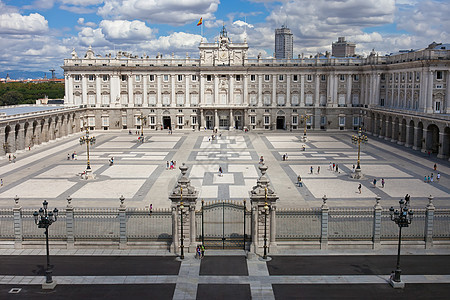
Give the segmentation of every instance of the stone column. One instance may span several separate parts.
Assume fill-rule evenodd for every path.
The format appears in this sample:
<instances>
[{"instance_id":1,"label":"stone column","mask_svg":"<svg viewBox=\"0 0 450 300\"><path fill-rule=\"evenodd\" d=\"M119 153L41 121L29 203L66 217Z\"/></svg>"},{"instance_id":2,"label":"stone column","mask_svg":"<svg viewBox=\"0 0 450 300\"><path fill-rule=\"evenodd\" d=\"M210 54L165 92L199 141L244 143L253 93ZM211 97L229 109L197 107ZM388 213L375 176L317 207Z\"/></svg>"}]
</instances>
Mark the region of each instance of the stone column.
<instances>
[{"instance_id":1,"label":"stone column","mask_svg":"<svg viewBox=\"0 0 450 300\"><path fill-rule=\"evenodd\" d=\"M266 237L266 241L267 253L276 253L277 249L276 236L276 202L278 198L274 191L270 186L270 182L265 175L268 167L262 163L259 167L261 175L257 181L257 185L249 192L251 203L253 217L252 232L252 242L250 251L262 255L264 252L264 237Z\"/></svg>"},{"instance_id":2,"label":"stone column","mask_svg":"<svg viewBox=\"0 0 450 300\"><path fill-rule=\"evenodd\" d=\"M185 75L185 105L186 107L190 107L190 77L187 73L187 75Z\"/></svg>"},{"instance_id":3,"label":"stone column","mask_svg":"<svg viewBox=\"0 0 450 300\"><path fill-rule=\"evenodd\" d=\"M432 71L430 71L428 75L428 80L427 85L428 83L426 98L426 113L433 113L433 86L434 72Z\"/></svg>"},{"instance_id":4,"label":"stone column","mask_svg":"<svg viewBox=\"0 0 450 300\"><path fill-rule=\"evenodd\" d=\"M134 99L134 94L133 75L127 75L128 81L128 103L129 107L133 107L135 102Z\"/></svg>"},{"instance_id":5,"label":"stone column","mask_svg":"<svg viewBox=\"0 0 450 300\"><path fill-rule=\"evenodd\" d=\"M263 78L262 76L264 75L258 75L258 107L262 107L263 103L262 94L262 82Z\"/></svg>"},{"instance_id":6,"label":"stone column","mask_svg":"<svg viewBox=\"0 0 450 300\"><path fill-rule=\"evenodd\" d=\"M305 76L306 75L302 74L300 76L300 106L303 107L305 106L305 100L304 96L305 88Z\"/></svg>"},{"instance_id":7,"label":"stone column","mask_svg":"<svg viewBox=\"0 0 450 300\"><path fill-rule=\"evenodd\" d=\"M171 88L171 102L169 106L172 107L176 107L176 96L175 89L176 85L175 81L176 75L172 74L171 76L170 74L171 82L170 80ZM171 127L174 128L174 126Z\"/></svg>"},{"instance_id":8,"label":"stone column","mask_svg":"<svg viewBox=\"0 0 450 300\"><path fill-rule=\"evenodd\" d=\"M446 103L445 112L446 114L450 114L450 71L448 70L447 69L446 85L445 102Z\"/></svg>"},{"instance_id":9,"label":"stone column","mask_svg":"<svg viewBox=\"0 0 450 300\"><path fill-rule=\"evenodd\" d=\"M338 107L338 75L333 75L333 86L332 103L332 107Z\"/></svg>"},{"instance_id":10,"label":"stone column","mask_svg":"<svg viewBox=\"0 0 450 300\"><path fill-rule=\"evenodd\" d=\"M426 208L425 232L425 248L428 249L433 247L433 234L434 216L435 208L432 202L433 198L431 195L428 198L429 202Z\"/></svg>"},{"instance_id":11,"label":"stone column","mask_svg":"<svg viewBox=\"0 0 450 300\"><path fill-rule=\"evenodd\" d=\"M157 82L157 107L162 107L162 97L161 80L161 74L157 74L156 76ZM161 123L162 125L162 122Z\"/></svg>"},{"instance_id":12,"label":"stone column","mask_svg":"<svg viewBox=\"0 0 450 300\"><path fill-rule=\"evenodd\" d=\"M410 125L406 125L406 130L405 143L405 147L411 147L412 145L411 137L409 133L410 133L410 127L411 127Z\"/></svg>"},{"instance_id":13,"label":"stone column","mask_svg":"<svg viewBox=\"0 0 450 300\"><path fill-rule=\"evenodd\" d=\"M205 98L205 85L204 81L205 81L204 75L200 75L200 90L199 101L198 105L200 106L205 104L206 103ZM203 121L203 117L202 115L202 119Z\"/></svg>"},{"instance_id":14,"label":"stone column","mask_svg":"<svg viewBox=\"0 0 450 300\"><path fill-rule=\"evenodd\" d=\"M248 98L248 76L249 75L245 74L243 76L244 83L243 81L243 94L242 105L247 106L249 105Z\"/></svg>"},{"instance_id":15,"label":"stone column","mask_svg":"<svg viewBox=\"0 0 450 300\"><path fill-rule=\"evenodd\" d=\"M376 199L376 203L374 207L373 231L373 249L376 249L374 250L380 249L381 235L381 222L382 208L380 204L380 199L381 199L378 195L374 198Z\"/></svg>"},{"instance_id":16,"label":"stone column","mask_svg":"<svg viewBox=\"0 0 450 300\"><path fill-rule=\"evenodd\" d=\"M347 83L346 101L346 105L347 107L351 107L352 106L351 103L352 80L352 76L353 75L349 74L347 76Z\"/></svg>"},{"instance_id":17,"label":"stone column","mask_svg":"<svg viewBox=\"0 0 450 300\"><path fill-rule=\"evenodd\" d=\"M143 92L143 100L142 98L143 103L143 107L148 107L148 83L149 79L148 75L142 74L141 77L142 75Z\"/></svg>"},{"instance_id":18,"label":"stone column","mask_svg":"<svg viewBox=\"0 0 450 300\"><path fill-rule=\"evenodd\" d=\"M96 106L101 106L102 102L101 87L101 75L99 74L95 74L96 84Z\"/></svg>"},{"instance_id":19,"label":"stone column","mask_svg":"<svg viewBox=\"0 0 450 300\"><path fill-rule=\"evenodd\" d=\"M323 202L323 203L321 207L321 231L320 248L326 250L328 247L328 224L329 208L327 204L326 203L327 199L325 194L322 198Z\"/></svg>"},{"instance_id":20,"label":"stone column","mask_svg":"<svg viewBox=\"0 0 450 300\"><path fill-rule=\"evenodd\" d=\"M23 234L22 233L22 208L19 204L19 199L17 195L14 199L15 203L15 205L13 209L14 227L14 237L15 235L14 244L14 248L17 249L22 249Z\"/></svg>"},{"instance_id":21,"label":"stone column","mask_svg":"<svg viewBox=\"0 0 450 300\"><path fill-rule=\"evenodd\" d=\"M230 117L229 130L230 130L234 129L234 124L233 113L233 109L230 108Z\"/></svg>"},{"instance_id":22,"label":"stone column","mask_svg":"<svg viewBox=\"0 0 450 300\"><path fill-rule=\"evenodd\" d=\"M420 128L415 126L414 129L413 145L412 149L415 150L420 150L421 148L421 142L423 141L418 140L418 137Z\"/></svg>"},{"instance_id":23,"label":"stone column","mask_svg":"<svg viewBox=\"0 0 450 300\"><path fill-rule=\"evenodd\" d=\"M272 78L272 99L271 106L276 106L277 104L277 86L276 88L277 80L277 75L273 75Z\"/></svg>"},{"instance_id":24,"label":"stone column","mask_svg":"<svg viewBox=\"0 0 450 300\"><path fill-rule=\"evenodd\" d=\"M125 199L123 195L119 198L120 202L120 206L118 210L119 222L120 222L119 233L119 249L126 249L127 247L126 223L126 208L124 204Z\"/></svg>"},{"instance_id":25,"label":"stone column","mask_svg":"<svg viewBox=\"0 0 450 300\"><path fill-rule=\"evenodd\" d=\"M228 105L234 105L234 77L233 75L229 75L229 96ZM230 118L230 122L231 124L231 120Z\"/></svg>"},{"instance_id":26,"label":"stone column","mask_svg":"<svg viewBox=\"0 0 450 300\"><path fill-rule=\"evenodd\" d=\"M219 126L219 122L218 111L216 108L214 111L215 116L214 114L214 129L217 130Z\"/></svg>"},{"instance_id":27,"label":"stone column","mask_svg":"<svg viewBox=\"0 0 450 300\"><path fill-rule=\"evenodd\" d=\"M285 105L288 107L292 106L291 105L291 76L290 74L286 74L286 83L287 87L286 94Z\"/></svg>"},{"instance_id":28,"label":"stone column","mask_svg":"<svg viewBox=\"0 0 450 300\"><path fill-rule=\"evenodd\" d=\"M318 73L315 78L315 94L313 106L318 107L320 106L320 76ZM328 94L328 89L327 92Z\"/></svg>"},{"instance_id":29,"label":"stone column","mask_svg":"<svg viewBox=\"0 0 450 300\"><path fill-rule=\"evenodd\" d=\"M403 124L402 124L399 119L398 133L397 131L396 135L397 133L397 139L398 139L397 143L398 145L402 145L404 144L404 140L403 142L402 140Z\"/></svg>"},{"instance_id":30,"label":"stone column","mask_svg":"<svg viewBox=\"0 0 450 300\"><path fill-rule=\"evenodd\" d=\"M196 246L196 226L195 209L198 196L198 191L190 184L190 180L186 175L188 168L184 163L179 167L181 175L177 182L177 183L169 195L169 199L171 200L173 237L172 246L174 253L180 253L181 239L179 238L183 238L183 243L184 249L188 252L195 252ZM181 214L183 214L183 233L181 233Z\"/></svg>"},{"instance_id":31,"label":"stone column","mask_svg":"<svg viewBox=\"0 0 450 300\"><path fill-rule=\"evenodd\" d=\"M214 105L218 105L220 103L219 96L219 78L217 74L215 75L214 76L214 102L213 100Z\"/></svg>"},{"instance_id":32,"label":"stone column","mask_svg":"<svg viewBox=\"0 0 450 300\"><path fill-rule=\"evenodd\" d=\"M84 105L88 104L87 95L87 88L86 75L82 74L84 75L81 75L82 94L82 103L80 104Z\"/></svg>"},{"instance_id":33,"label":"stone column","mask_svg":"<svg viewBox=\"0 0 450 300\"><path fill-rule=\"evenodd\" d=\"M391 134L391 138L390 142L396 142L398 137L398 131L396 131L395 124L395 118L393 118L392 123Z\"/></svg>"},{"instance_id":34,"label":"stone column","mask_svg":"<svg viewBox=\"0 0 450 300\"><path fill-rule=\"evenodd\" d=\"M66 74L64 74L65 82L64 81L65 85L65 96L64 103L67 104L71 104L69 96L69 76Z\"/></svg>"}]
</instances>

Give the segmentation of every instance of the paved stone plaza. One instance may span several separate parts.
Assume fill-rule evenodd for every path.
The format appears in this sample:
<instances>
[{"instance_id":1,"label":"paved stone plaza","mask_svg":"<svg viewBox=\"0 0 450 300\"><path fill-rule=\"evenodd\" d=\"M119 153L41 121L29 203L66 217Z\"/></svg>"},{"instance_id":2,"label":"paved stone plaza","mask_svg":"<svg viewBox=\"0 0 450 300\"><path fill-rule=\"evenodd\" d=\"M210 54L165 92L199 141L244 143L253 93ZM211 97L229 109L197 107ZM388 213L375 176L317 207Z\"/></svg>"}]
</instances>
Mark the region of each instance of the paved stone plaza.
<instances>
[{"instance_id":1,"label":"paved stone plaza","mask_svg":"<svg viewBox=\"0 0 450 300\"><path fill-rule=\"evenodd\" d=\"M425 207L429 195L434 196L435 207L450 207L450 163L369 135L369 143L363 146L361 152L361 163L365 179L359 181L349 178L357 158L357 147L351 143L351 132L308 133L307 142L301 142L302 134L276 133L261 133L223 132L212 139L212 131L188 132L170 134L158 131L145 132L145 143L138 143L137 135L122 131L110 132L98 131L93 133L98 141L91 149L90 154L91 167L96 178L92 180L83 180L80 175L86 169L86 145L80 146L78 141L80 133L16 154L16 163L10 162L6 156L0 162L0 175L4 182L0 192L0 207L12 207L17 194L23 207L40 207L43 200L47 199L52 207L63 207L67 204L66 199L69 195L73 198L72 203L75 207L118 207L120 195L124 195L126 205L132 207L148 207L151 202L154 208L167 208L171 205L168 196L180 174L178 167L183 162L190 167L188 173L192 183L199 191L199 198L208 201L249 199L249 192L259 176L259 157L263 156L268 168L267 174L279 198L278 208L320 207L323 195L327 195L329 207L372 207L375 203L375 197L380 195L382 207L390 207L406 194L410 194L413 207ZM434 172L434 183L425 183L423 177ZM167 169L166 161L176 161L176 170ZM302 175L303 187L296 186L297 175ZM338 172L329 169L330 162L339 165ZM77 154L77 160L67 159L75 150ZM108 160L113 155L115 163L110 167ZM358 184L362 183L362 193L358 193ZM435 162L439 166L436 172L432 169ZM439 182L435 179L438 171L441 175ZM381 188L381 178L385 180L385 187ZM378 180L375 188L372 183L374 178ZM223 171L223 175L219 176L219 166ZM302 151L303 144L307 150ZM309 173L312 165L313 173Z\"/></svg>"}]
</instances>

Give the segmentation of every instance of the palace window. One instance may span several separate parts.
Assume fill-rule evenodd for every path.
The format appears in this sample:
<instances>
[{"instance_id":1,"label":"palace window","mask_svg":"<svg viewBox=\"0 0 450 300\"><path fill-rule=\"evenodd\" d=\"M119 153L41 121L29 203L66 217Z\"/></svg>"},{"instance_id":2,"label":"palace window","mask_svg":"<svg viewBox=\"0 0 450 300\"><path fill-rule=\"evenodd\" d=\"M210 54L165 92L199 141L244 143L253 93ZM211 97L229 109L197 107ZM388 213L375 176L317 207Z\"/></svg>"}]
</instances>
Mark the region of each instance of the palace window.
<instances>
[{"instance_id":1,"label":"palace window","mask_svg":"<svg viewBox=\"0 0 450 300\"><path fill-rule=\"evenodd\" d=\"M256 81L256 75L250 75L250 79L252 82Z\"/></svg>"},{"instance_id":2,"label":"palace window","mask_svg":"<svg viewBox=\"0 0 450 300\"><path fill-rule=\"evenodd\" d=\"M442 80L443 78L443 71L437 71L436 74L436 79L438 80Z\"/></svg>"},{"instance_id":3,"label":"palace window","mask_svg":"<svg viewBox=\"0 0 450 300\"><path fill-rule=\"evenodd\" d=\"M192 81L197 81L197 75L192 75L191 78Z\"/></svg>"},{"instance_id":4,"label":"palace window","mask_svg":"<svg viewBox=\"0 0 450 300\"><path fill-rule=\"evenodd\" d=\"M81 79L81 75L74 75L74 80L76 81L80 81Z\"/></svg>"},{"instance_id":5,"label":"palace window","mask_svg":"<svg viewBox=\"0 0 450 300\"><path fill-rule=\"evenodd\" d=\"M212 76L211 75L207 75L206 78L207 81L210 82L212 81Z\"/></svg>"},{"instance_id":6,"label":"palace window","mask_svg":"<svg viewBox=\"0 0 450 300\"><path fill-rule=\"evenodd\" d=\"M310 82L312 81L312 75L308 74L307 77L307 81Z\"/></svg>"},{"instance_id":7,"label":"palace window","mask_svg":"<svg viewBox=\"0 0 450 300\"><path fill-rule=\"evenodd\" d=\"M109 76L107 75L103 75L102 78L103 81L105 82L109 81Z\"/></svg>"},{"instance_id":8,"label":"palace window","mask_svg":"<svg viewBox=\"0 0 450 300\"><path fill-rule=\"evenodd\" d=\"M122 82L127 81L127 75L121 75L121 81L124 81Z\"/></svg>"},{"instance_id":9,"label":"palace window","mask_svg":"<svg viewBox=\"0 0 450 300\"><path fill-rule=\"evenodd\" d=\"M284 80L284 75L279 75L278 80L281 82L285 81Z\"/></svg>"},{"instance_id":10,"label":"palace window","mask_svg":"<svg viewBox=\"0 0 450 300\"><path fill-rule=\"evenodd\" d=\"M141 80L141 75L135 75L135 80L136 82L140 82Z\"/></svg>"},{"instance_id":11,"label":"palace window","mask_svg":"<svg viewBox=\"0 0 450 300\"><path fill-rule=\"evenodd\" d=\"M164 82L168 82L169 80L169 75L165 74L167 75L163 75L163 80Z\"/></svg>"},{"instance_id":12,"label":"palace window","mask_svg":"<svg viewBox=\"0 0 450 300\"><path fill-rule=\"evenodd\" d=\"M183 75L177 75L177 78L178 82L184 81L183 80Z\"/></svg>"},{"instance_id":13,"label":"palace window","mask_svg":"<svg viewBox=\"0 0 450 300\"><path fill-rule=\"evenodd\" d=\"M345 81L345 75L341 74L340 76L339 74L339 80L341 81Z\"/></svg>"},{"instance_id":14,"label":"palace window","mask_svg":"<svg viewBox=\"0 0 450 300\"><path fill-rule=\"evenodd\" d=\"M296 75L293 75L293 82L297 82L298 80L298 75L294 74Z\"/></svg>"},{"instance_id":15,"label":"palace window","mask_svg":"<svg viewBox=\"0 0 450 300\"><path fill-rule=\"evenodd\" d=\"M236 75L236 81L239 82L241 81L241 76L240 75Z\"/></svg>"},{"instance_id":16,"label":"palace window","mask_svg":"<svg viewBox=\"0 0 450 300\"><path fill-rule=\"evenodd\" d=\"M266 81L270 81L270 75L264 75L264 80Z\"/></svg>"},{"instance_id":17,"label":"palace window","mask_svg":"<svg viewBox=\"0 0 450 300\"><path fill-rule=\"evenodd\" d=\"M155 80L155 75L151 74L149 76L149 80L150 82L154 82Z\"/></svg>"},{"instance_id":18,"label":"palace window","mask_svg":"<svg viewBox=\"0 0 450 300\"><path fill-rule=\"evenodd\" d=\"M90 81L94 81L95 80L95 76L93 75L88 75L88 80Z\"/></svg>"},{"instance_id":19,"label":"palace window","mask_svg":"<svg viewBox=\"0 0 450 300\"><path fill-rule=\"evenodd\" d=\"M270 125L270 116L264 116L264 125Z\"/></svg>"}]
</instances>

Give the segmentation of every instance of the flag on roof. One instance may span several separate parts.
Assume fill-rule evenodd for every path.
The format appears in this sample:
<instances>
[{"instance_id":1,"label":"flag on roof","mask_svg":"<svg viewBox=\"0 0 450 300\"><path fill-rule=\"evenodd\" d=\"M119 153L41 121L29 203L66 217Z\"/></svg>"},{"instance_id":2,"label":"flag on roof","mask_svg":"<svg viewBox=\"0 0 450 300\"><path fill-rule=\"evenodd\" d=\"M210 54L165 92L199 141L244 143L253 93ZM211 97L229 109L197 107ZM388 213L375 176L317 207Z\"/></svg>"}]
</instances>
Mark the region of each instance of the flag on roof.
<instances>
[{"instance_id":1,"label":"flag on roof","mask_svg":"<svg viewBox=\"0 0 450 300\"><path fill-rule=\"evenodd\" d=\"M197 26L203 25L202 24L202 16L197 24Z\"/></svg>"}]
</instances>

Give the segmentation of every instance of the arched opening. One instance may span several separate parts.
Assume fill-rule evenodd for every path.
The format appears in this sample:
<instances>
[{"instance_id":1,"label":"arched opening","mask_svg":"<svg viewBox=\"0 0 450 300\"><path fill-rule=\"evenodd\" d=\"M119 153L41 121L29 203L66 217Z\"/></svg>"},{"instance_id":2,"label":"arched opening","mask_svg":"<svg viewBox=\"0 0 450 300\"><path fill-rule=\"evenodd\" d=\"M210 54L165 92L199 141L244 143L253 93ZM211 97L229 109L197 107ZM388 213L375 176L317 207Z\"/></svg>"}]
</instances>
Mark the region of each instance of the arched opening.
<instances>
[{"instance_id":1,"label":"arched opening","mask_svg":"<svg viewBox=\"0 0 450 300\"><path fill-rule=\"evenodd\" d=\"M443 146L442 152L443 158L449 158L450 156L450 127L445 127L444 132L442 143L442 148Z\"/></svg>"},{"instance_id":2,"label":"arched opening","mask_svg":"<svg viewBox=\"0 0 450 300\"><path fill-rule=\"evenodd\" d=\"M408 144L407 146L411 146L411 142L412 144L414 140L414 122L415 121L411 120L410 119L409 126L407 134L407 138Z\"/></svg>"},{"instance_id":3,"label":"arched opening","mask_svg":"<svg viewBox=\"0 0 450 300\"><path fill-rule=\"evenodd\" d=\"M279 110L277 113L276 125L276 129L285 130L286 128L285 112L283 110Z\"/></svg>"},{"instance_id":4,"label":"arched opening","mask_svg":"<svg viewBox=\"0 0 450 300\"><path fill-rule=\"evenodd\" d=\"M397 141L398 140L400 135L399 126L399 120L397 116L394 121L394 126L392 139L393 141Z\"/></svg>"},{"instance_id":5,"label":"arched opening","mask_svg":"<svg viewBox=\"0 0 450 300\"><path fill-rule=\"evenodd\" d=\"M214 115L212 111L207 111L205 114L205 125L206 129L213 130L215 125L214 122Z\"/></svg>"},{"instance_id":6,"label":"arched opening","mask_svg":"<svg viewBox=\"0 0 450 300\"><path fill-rule=\"evenodd\" d=\"M427 145L426 150L430 151L433 153L438 153L439 149L439 127L434 124L430 124L427 128L427 139L426 137Z\"/></svg>"},{"instance_id":7,"label":"arched opening","mask_svg":"<svg viewBox=\"0 0 450 300\"><path fill-rule=\"evenodd\" d=\"M11 128L8 124L5 129L5 137L3 145L3 149L5 153L9 153L10 151L10 141L9 137L10 137Z\"/></svg>"},{"instance_id":8,"label":"arched opening","mask_svg":"<svg viewBox=\"0 0 450 300\"><path fill-rule=\"evenodd\" d=\"M402 126L401 126L399 142L400 144L404 144L406 141L406 119L403 119L402 122Z\"/></svg>"},{"instance_id":9,"label":"arched opening","mask_svg":"<svg viewBox=\"0 0 450 300\"><path fill-rule=\"evenodd\" d=\"M392 116L389 116L388 121L387 132L386 137L390 139L392 138L392 124L393 126L392 120Z\"/></svg>"}]
</instances>

